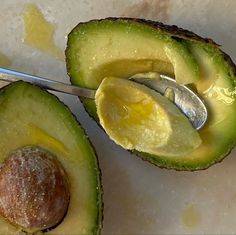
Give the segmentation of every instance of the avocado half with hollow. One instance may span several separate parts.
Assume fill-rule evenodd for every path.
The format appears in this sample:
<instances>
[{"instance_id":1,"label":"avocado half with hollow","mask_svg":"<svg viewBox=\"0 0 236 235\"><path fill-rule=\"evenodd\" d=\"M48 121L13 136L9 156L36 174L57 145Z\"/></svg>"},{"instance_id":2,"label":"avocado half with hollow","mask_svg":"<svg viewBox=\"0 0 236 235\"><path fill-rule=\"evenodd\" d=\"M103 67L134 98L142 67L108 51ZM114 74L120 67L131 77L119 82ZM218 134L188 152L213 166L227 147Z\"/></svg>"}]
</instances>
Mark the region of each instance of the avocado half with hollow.
<instances>
[{"instance_id":1,"label":"avocado half with hollow","mask_svg":"<svg viewBox=\"0 0 236 235\"><path fill-rule=\"evenodd\" d=\"M198 147L188 154L182 154L175 156L169 156L165 154L156 154L135 150L134 152L139 156L161 167L172 168L179 170L193 170L204 169L217 162L221 161L230 151L234 147L236 140L236 112L235 89L235 66L229 57L221 51L218 45L209 39L205 39L189 31L181 29L175 26L168 26L161 23L138 19L120 18L108 18L101 20L95 20L78 24L71 32L68 37L66 53L67 70L73 84L84 87L97 89L105 77L114 77L127 78L138 73L156 72L174 77L179 84L189 84L194 87L198 95L205 103L207 107L209 116L206 124L199 132L202 143ZM83 98L82 101L89 114L98 122L96 106L93 100ZM128 91L125 95L127 99L132 99Z\"/></svg>"},{"instance_id":2,"label":"avocado half with hollow","mask_svg":"<svg viewBox=\"0 0 236 235\"><path fill-rule=\"evenodd\" d=\"M100 178L100 171L95 153L86 135L70 111L58 98L36 86L23 82L16 82L5 87L0 90L0 158L1 163L0 172L0 234L18 234L23 231L33 233L41 232L55 234L98 234L101 228L102 212L102 192Z\"/></svg>"}]
</instances>

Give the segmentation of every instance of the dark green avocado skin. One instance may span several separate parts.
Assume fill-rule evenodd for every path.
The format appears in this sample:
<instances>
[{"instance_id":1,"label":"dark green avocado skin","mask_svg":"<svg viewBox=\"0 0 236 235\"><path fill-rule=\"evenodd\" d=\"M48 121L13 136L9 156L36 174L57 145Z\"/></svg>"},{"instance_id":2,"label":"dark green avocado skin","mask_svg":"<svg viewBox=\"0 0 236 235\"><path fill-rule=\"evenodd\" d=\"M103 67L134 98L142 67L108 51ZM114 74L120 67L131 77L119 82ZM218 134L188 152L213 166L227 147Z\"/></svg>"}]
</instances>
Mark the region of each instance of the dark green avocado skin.
<instances>
[{"instance_id":1,"label":"dark green avocado skin","mask_svg":"<svg viewBox=\"0 0 236 235\"><path fill-rule=\"evenodd\" d=\"M138 18L118 17L109 17L102 19L94 19L90 21L86 22L81 22L73 28L71 32L69 33L68 38L77 31L80 26L92 22L98 22L106 20L115 21L121 21L134 22L141 23L167 34L171 36L174 40L179 41L183 40L193 42L203 43L217 49L224 59L230 69L229 73L231 74L231 83L236 87L236 80L232 77L236 77L236 67L229 55L228 55L220 49L220 45L215 42L209 38L204 38L188 30L179 27L175 25L167 25L160 22L143 19ZM236 143L236 139L231 141L227 150L225 153L212 160L207 163L200 164L200 165L190 164L183 162L173 160L171 163L167 160L162 158L157 159L154 155L147 153L135 151L129 151L142 159L151 163L161 168L172 169L179 171L192 171L203 170L208 168L212 165L216 163L220 163L232 150ZM93 100L81 97L79 97L85 109L92 119L94 119L99 126L101 127L99 123L99 119L96 112L96 109L91 108L91 105L87 105L93 102ZM69 41L67 41L67 47L65 52L66 56L66 60L67 72L70 78L71 83L73 84L73 82L69 72L71 64L68 61L68 55Z\"/></svg>"}]
</instances>

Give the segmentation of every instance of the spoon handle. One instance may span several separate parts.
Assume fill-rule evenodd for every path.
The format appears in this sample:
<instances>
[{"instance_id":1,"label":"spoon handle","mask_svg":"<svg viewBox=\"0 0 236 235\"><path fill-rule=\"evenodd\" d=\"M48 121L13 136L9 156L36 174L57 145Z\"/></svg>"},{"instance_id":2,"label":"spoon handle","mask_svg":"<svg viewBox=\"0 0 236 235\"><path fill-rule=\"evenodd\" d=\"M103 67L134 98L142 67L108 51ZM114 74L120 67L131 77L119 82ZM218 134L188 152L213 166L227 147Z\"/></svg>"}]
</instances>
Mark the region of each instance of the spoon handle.
<instances>
[{"instance_id":1,"label":"spoon handle","mask_svg":"<svg viewBox=\"0 0 236 235\"><path fill-rule=\"evenodd\" d=\"M42 77L34 76L29 74L23 73L16 71L11 70L2 68L0 68L0 80L11 82L22 81L29 82L44 88L47 89L60 92L83 97L90 98L94 99L95 95L95 90L84 88L79 87L48 79Z\"/></svg>"}]
</instances>

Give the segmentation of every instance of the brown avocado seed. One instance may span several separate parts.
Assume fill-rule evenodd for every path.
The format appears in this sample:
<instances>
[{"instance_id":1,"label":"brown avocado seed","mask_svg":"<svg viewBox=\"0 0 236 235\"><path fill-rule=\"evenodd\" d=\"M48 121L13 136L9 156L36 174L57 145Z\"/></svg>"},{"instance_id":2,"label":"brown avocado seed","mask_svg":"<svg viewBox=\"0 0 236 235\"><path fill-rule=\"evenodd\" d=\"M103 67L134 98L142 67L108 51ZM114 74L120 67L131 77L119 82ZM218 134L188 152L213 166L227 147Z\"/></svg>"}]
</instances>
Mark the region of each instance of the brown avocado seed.
<instances>
[{"instance_id":1,"label":"brown avocado seed","mask_svg":"<svg viewBox=\"0 0 236 235\"><path fill-rule=\"evenodd\" d=\"M66 173L59 161L49 152L37 146L30 146L18 149L10 154L0 168L0 213L12 223L21 227L27 231L37 231L52 227L62 220L67 210L69 202L69 187Z\"/></svg>"}]
</instances>

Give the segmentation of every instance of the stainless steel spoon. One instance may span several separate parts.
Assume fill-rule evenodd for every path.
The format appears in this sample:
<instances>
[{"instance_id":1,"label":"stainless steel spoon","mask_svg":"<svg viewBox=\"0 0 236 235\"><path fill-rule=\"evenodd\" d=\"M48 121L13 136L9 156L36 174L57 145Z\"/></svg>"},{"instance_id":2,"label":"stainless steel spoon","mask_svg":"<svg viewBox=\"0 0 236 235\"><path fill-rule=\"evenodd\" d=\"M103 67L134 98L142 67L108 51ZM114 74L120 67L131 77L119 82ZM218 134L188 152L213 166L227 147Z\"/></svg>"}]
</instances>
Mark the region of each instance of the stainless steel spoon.
<instances>
[{"instance_id":1,"label":"stainless steel spoon","mask_svg":"<svg viewBox=\"0 0 236 235\"><path fill-rule=\"evenodd\" d=\"M137 76L131 77L130 79L135 82L143 84L157 91L162 94L164 94L167 88L173 90L174 96L174 102L187 117L188 117L195 129L200 129L205 123L207 119L207 110L204 104L200 98L193 92L185 86L177 84L174 79L161 74L159 79L149 79ZM13 82L21 80L35 84L46 89L83 97L94 99L95 97L96 90L89 89L71 85L56 81L15 71L2 68L0 68L0 79L9 82Z\"/></svg>"}]
</instances>

